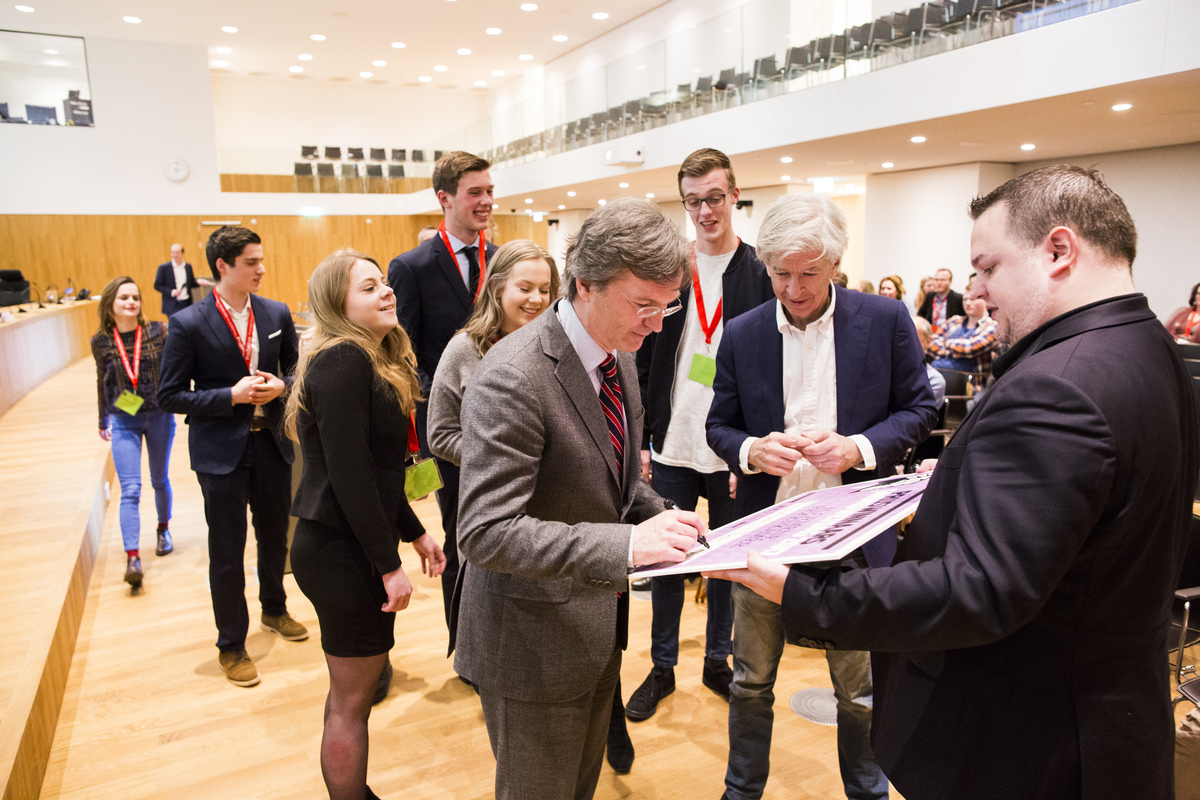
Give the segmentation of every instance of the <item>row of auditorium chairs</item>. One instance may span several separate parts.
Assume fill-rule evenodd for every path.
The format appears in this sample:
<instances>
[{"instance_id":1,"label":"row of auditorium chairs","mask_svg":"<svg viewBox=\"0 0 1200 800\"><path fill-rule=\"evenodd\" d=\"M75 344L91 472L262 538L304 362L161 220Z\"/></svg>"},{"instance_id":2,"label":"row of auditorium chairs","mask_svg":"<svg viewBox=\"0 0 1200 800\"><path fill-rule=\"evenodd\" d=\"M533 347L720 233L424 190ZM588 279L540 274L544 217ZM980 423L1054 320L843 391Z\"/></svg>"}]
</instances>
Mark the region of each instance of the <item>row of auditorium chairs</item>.
<instances>
[{"instance_id":1,"label":"row of auditorium chairs","mask_svg":"<svg viewBox=\"0 0 1200 800\"><path fill-rule=\"evenodd\" d=\"M358 163L340 163L336 171L334 163L320 162L315 164L316 171L312 162L294 162L293 183L295 192L346 193L386 193L403 191L392 182L407 177L404 165L394 163L385 165L376 163L365 164L361 172Z\"/></svg>"},{"instance_id":2,"label":"row of auditorium chairs","mask_svg":"<svg viewBox=\"0 0 1200 800\"><path fill-rule=\"evenodd\" d=\"M350 161L362 161L385 162L389 161L387 148L375 148L347 147L344 159ZM426 152L422 149L415 149L411 151L411 158L408 150L404 148L391 148L390 153L390 161L397 163L411 161L415 163L422 163L426 161ZM338 161L343 160L342 148L338 146L325 146L323 158L330 161ZM318 146L301 146L301 158L308 160L316 160L322 158ZM435 162L443 156L443 150L434 150L432 160Z\"/></svg>"},{"instance_id":3,"label":"row of auditorium chairs","mask_svg":"<svg viewBox=\"0 0 1200 800\"><path fill-rule=\"evenodd\" d=\"M886 14L873 21L836 34L815 39L802 46L788 48L780 61L775 53L756 59L750 71L740 72L735 68L722 69L717 77L705 76L667 91L657 92L498 146L483 153L494 162L518 161L589 145L781 93L785 83L805 75L839 67L856 60L875 60L890 53L898 55L903 49L919 48L931 39L950 36L1011 20L1018 14L1073 0L937 0L922 3L904 12Z\"/></svg>"}]
</instances>

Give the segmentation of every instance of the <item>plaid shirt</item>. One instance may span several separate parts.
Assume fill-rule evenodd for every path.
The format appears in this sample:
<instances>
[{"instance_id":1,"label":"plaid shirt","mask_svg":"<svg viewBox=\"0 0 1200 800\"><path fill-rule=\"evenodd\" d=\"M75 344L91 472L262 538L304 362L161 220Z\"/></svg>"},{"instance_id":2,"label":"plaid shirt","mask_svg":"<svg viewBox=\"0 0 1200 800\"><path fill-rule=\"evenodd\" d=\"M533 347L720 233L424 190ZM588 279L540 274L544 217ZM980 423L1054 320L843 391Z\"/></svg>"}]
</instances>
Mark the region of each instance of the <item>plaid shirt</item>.
<instances>
[{"instance_id":1,"label":"plaid shirt","mask_svg":"<svg viewBox=\"0 0 1200 800\"><path fill-rule=\"evenodd\" d=\"M142 397L145 401L138 413L158 410L158 391L161 356L166 343L166 326L160 322L149 322L144 327L138 385L136 392L126 373L115 341L111 333L96 333L91 340L91 347L97 370L97 391L99 411L99 429L107 430L109 416L119 411L113 405L123 391L129 390ZM132 363L134 348L130 345L126 350L127 356Z\"/></svg>"},{"instance_id":2,"label":"plaid shirt","mask_svg":"<svg viewBox=\"0 0 1200 800\"><path fill-rule=\"evenodd\" d=\"M972 363L969 371L986 372L990 371L990 363L995 344L997 324L991 317L982 318L973 328L965 328L968 321L966 316L955 316L948 320L943 330L934 335L927 352L936 359L942 358L951 360L970 359Z\"/></svg>"}]
</instances>

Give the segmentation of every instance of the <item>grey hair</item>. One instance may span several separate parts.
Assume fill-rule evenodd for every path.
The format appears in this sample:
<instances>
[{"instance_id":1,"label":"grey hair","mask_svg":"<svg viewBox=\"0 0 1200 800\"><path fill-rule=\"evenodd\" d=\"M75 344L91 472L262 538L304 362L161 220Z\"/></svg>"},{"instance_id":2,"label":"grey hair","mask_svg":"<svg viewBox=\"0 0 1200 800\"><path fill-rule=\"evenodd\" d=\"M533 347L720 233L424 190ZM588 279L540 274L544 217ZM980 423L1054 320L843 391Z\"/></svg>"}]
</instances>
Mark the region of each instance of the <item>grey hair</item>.
<instances>
[{"instance_id":1,"label":"grey hair","mask_svg":"<svg viewBox=\"0 0 1200 800\"><path fill-rule=\"evenodd\" d=\"M813 194L785 194L769 206L761 224L756 246L759 259L770 267L787 256L796 253L808 254L813 260L825 260L836 265L841 260L848 242L847 221L841 209L829 198Z\"/></svg>"},{"instance_id":2,"label":"grey hair","mask_svg":"<svg viewBox=\"0 0 1200 800\"><path fill-rule=\"evenodd\" d=\"M564 277L567 300L574 300L578 292L576 280L582 280L601 288L628 271L638 278L664 285L684 285L690 278L690 261L687 241L656 204L641 198L621 198L613 201L591 213L571 241L566 253Z\"/></svg>"}]
</instances>

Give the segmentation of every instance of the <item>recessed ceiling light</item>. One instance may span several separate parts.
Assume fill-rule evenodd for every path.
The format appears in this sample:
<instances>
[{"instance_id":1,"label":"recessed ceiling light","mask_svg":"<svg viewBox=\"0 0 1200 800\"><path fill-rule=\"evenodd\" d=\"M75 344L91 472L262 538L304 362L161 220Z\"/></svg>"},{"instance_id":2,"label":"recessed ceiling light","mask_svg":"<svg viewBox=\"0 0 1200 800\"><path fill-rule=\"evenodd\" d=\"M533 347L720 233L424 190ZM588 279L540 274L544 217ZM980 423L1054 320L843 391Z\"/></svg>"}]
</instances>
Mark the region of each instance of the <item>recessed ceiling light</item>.
<instances>
[{"instance_id":1,"label":"recessed ceiling light","mask_svg":"<svg viewBox=\"0 0 1200 800\"><path fill-rule=\"evenodd\" d=\"M568 191L567 194L568 197L575 197L577 193L574 191Z\"/></svg>"},{"instance_id":2,"label":"recessed ceiling light","mask_svg":"<svg viewBox=\"0 0 1200 800\"><path fill-rule=\"evenodd\" d=\"M563 210L567 207L563 204L559 204L558 207L559 210Z\"/></svg>"},{"instance_id":3,"label":"recessed ceiling light","mask_svg":"<svg viewBox=\"0 0 1200 800\"><path fill-rule=\"evenodd\" d=\"M135 16L124 16L123 19L126 22L132 24L139 24L143 21L141 19Z\"/></svg>"},{"instance_id":4,"label":"recessed ceiling light","mask_svg":"<svg viewBox=\"0 0 1200 800\"><path fill-rule=\"evenodd\" d=\"M44 54L53 55L58 55L60 51L52 49L43 50ZM217 50L221 51L224 50L220 48Z\"/></svg>"},{"instance_id":5,"label":"recessed ceiling light","mask_svg":"<svg viewBox=\"0 0 1200 800\"><path fill-rule=\"evenodd\" d=\"M325 41L327 36L320 34L312 34L310 37L311 40L316 41Z\"/></svg>"},{"instance_id":6,"label":"recessed ceiling light","mask_svg":"<svg viewBox=\"0 0 1200 800\"><path fill-rule=\"evenodd\" d=\"M475 87L487 87L487 80L477 80L473 82Z\"/></svg>"},{"instance_id":7,"label":"recessed ceiling light","mask_svg":"<svg viewBox=\"0 0 1200 800\"><path fill-rule=\"evenodd\" d=\"M224 26L220 29L226 33L237 33L239 29L234 26Z\"/></svg>"},{"instance_id":8,"label":"recessed ceiling light","mask_svg":"<svg viewBox=\"0 0 1200 800\"><path fill-rule=\"evenodd\" d=\"M448 67L444 65L435 65L434 71L439 72L443 72L448 71Z\"/></svg>"},{"instance_id":9,"label":"recessed ceiling light","mask_svg":"<svg viewBox=\"0 0 1200 800\"><path fill-rule=\"evenodd\" d=\"M418 79L420 82L427 83L432 81L433 80L431 76L420 76Z\"/></svg>"},{"instance_id":10,"label":"recessed ceiling light","mask_svg":"<svg viewBox=\"0 0 1200 800\"><path fill-rule=\"evenodd\" d=\"M391 47L395 49L403 49L407 46L405 42L391 42Z\"/></svg>"},{"instance_id":11,"label":"recessed ceiling light","mask_svg":"<svg viewBox=\"0 0 1200 800\"><path fill-rule=\"evenodd\" d=\"M894 167L894 163L889 161L890 162L883 162L881 166L882 166L883 169L890 169Z\"/></svg>"},{"instance_id":12,"label":"recessed ceiling light","mask_svg":"<svg viewBox=\"0 0 1200 800\"><path fill-rule=\"evenodd\" d=\"M460 48L456 51L458 55L464 56L471 55L472 51L468 48Z\"/></svg>"},{"instance_id":13,"label":"recessed ceiling light","mask_svg":"<svg viewBox=\"0 0 1200 800\"><path fill-rule=\"evenodd\" d=\"M525 61L529 61L533 60L533 56L530 54L522 54L518 56L519 60Z\"/></svg>"},{"instance_id":14,"label":"recessed ceiling light","mask_svg":"<svg viewBox=\"0 0 1200 800\"><path fill-rule=\"evenodd\" d=\"M788 182L791 180L791 176L787 175L781 175L780 180L784 182Z\"/></svg>"},{"instance_id":15,"label":"recessed ceiling light","mask_svg":"<svg viewBox=\"0 0 1200 800\"><path fill-rule=\"evenodd\" d=\"M367 71L360 72L360 77L365 78L370 78L374 77L374 73Z\"/></svg>"},{"instance_id":16,"label":"recessed ceiling light","mask_svg":"<svg viewBox=\"0 0 1200 800\"><path fill-rule=\"evenodd\" d=\"M491 75L494 77L500 77L505 75L505 70L491 70Z\"/></svg>"},{"instance_id":17,"label":"recessed ceiling light","mask_svg":"<svg viewBox=\"0 0 1200 800\"><path fill-rule=\"evenodd\" d=\"M926 137L922 136L914 136L909 140L913 143L922 143L926 141Z\"/></svg>"},{"instance_id":18,"label":"recessed ceiling light","mask_svg":"<svg viewBox=\"0 0 1200 800\"><path fill-rule=\"evenodd\" d=\"M494 27L490 27L485 30L485 33L489 35L499 35L502 33L502 29Z\"/></svg>"},{"instance_id":19,"label":"recessed ceiling light","mask_svg":"<svg viewBox=\"0 0 1200 800\"><path fill-rule=\"evenodd\" d=\"M569 38L564 34L553 35L552 40L556 42L566 42Z\"/></svg>"},{"instance_id":20,"label":"recessed ceiling light","mask_svg":"<svg viewBox=\"0 0 1200 800\"><path fill-rule=\"evenodd\" d=\"M383 67L387 66L387 62L383 60L373 60L372 65L376 67Z\"/></svg>"},{"instance_id":21,"label":"recessed ceiling light","mask_svg":"<svg viewBox=\"0 0 1200 800\"><path fill-rule=\"evenodd\" d=\"M793 162L793 158L788 156L780 157L780 162L786 164Z\"/></svg>"},{"instance_id":22,"label":"recessed ceiling light","mask_svg":"<svg viewBox=\"0 0 1200 800\"><path fill-rule=\"evenodd\" d=\"M520 7L521 10L526 11L535 11L539 8L536 3L523 3Z\"/></svg>"},{"instance_id":23,"label":"recessed ceiling light","mask_svg":"<svg viewBox=\"0 0 1200 800\"><path fill-rule=\"evenodd\" d=\"M596 12L592 14L592 19L600 21L605 20L609 18L609 14L605 12Z\"/></svg>"},{"instance_id":24,"label":"recessed ceiling light","mask_svg":"<svg viewBox=\"0 0 1200 800\"><path fill-rule=\"evenodd\" d=\"M1031 151L1035 149L1036 145L1031 143L1021 144L1021 149L1024 151Z\"/></svg>"},{"instance_id":25,"label":"recessed ceiling light","mask_svg":"<svg viewBox=\"0 0 1200 800\"><path fill-rule=\"evenodd\" d=\"M624 189L629 188L629 183L625 182L621 182L620 184L619 182L619 188L620 188Z\"/></svg>"},{"instance_id":26,"label":"recessed ceiling light","mask_svg":"<svg viewBox=\"0 0 1200 800\"><path fill-rule=\"evenodd\" d=\"M216 52L223 54L230 54L233 52L232 48L226 47L218 47ZM57 51L46 51L51 52L57 53Z\"/></svg>"},{"instance_id":27,"label":"recessed ceiling light","mask_svg":"<svg viewBox=\"0 0 1200 800\"><path fill-rule=\"evenodd\" d=\"M602 206L606 205L606 199L602 198L597 201L598 205Z\"/></svg>"},{"instance_id":28,"label":"recessed ceiling light","mask_svg":"<svg viewBox=\"0 0 1200 800\"><path fill-rule=\"evenodd\" d=\"M1112 106L1111 109L1114 111L1124 111L1132 109L1132 105L1128 103L1120 103Z\"/></svg>"},{"instance_id":29,"label":"recessed ceiling light","mask_svg":"<svg viewBox=\"0 0 1200 800\"><path fill-rule=\"evenodd\" d=\"M16 5L15 9L19 11L28 13L32 13L36 10L34 8L26 5Z\"/></svg>"},{"instance_id":30,"label":"recessed ceiling light","mask_svg":"<svg viewBox=\"0 0 1200 800\"><path fill-rule=\"evenodd\" d=\"M305 61L309 61L313 59L313 56L310 54L300 54L296 57L300 60Z\"/></svg>"},{"instance_id":31,"label":"recessed ceiling light","mask_svg":"<svg viewBox=\"0 0 1200 800\"><path fill-rule=\"evenodd\" d=\"M527 204L531 204L533 203L533 199L531 198L525 198L524 202Z\"/></svg>"},{"instance_id":32,"label":"recessed ceiling light","mask_svg":"<svg viewBox=\"0 0 1200 800\"><path fill-rule=\"evenodd\" d=\"M218 68L228 67L228 63L223 60L210 60L210 66Z\"/></svg>"},{"instance_id":33,"label":"recessed ceiling light","mask_svg":"<svg viewBox=\"0 0 1200 800\"><path fill-rule=\"evenodd\" d=\"M646 193L646 195L645 195L647 199L653 199L655 196L655 194L651 192L652 193Z\"/></svg>"},{"instance_id":34,"label":"recessed ceiling light","mask_svg":"<svg viewBox=\"0 0 1200 800\"><path fill-rule=\"evenodd\" d=\"M288 70L292 73L298 74L303 72L304 68L301 66L295 65L297 66L290 66Z\"/></svg>"}]
</instances>

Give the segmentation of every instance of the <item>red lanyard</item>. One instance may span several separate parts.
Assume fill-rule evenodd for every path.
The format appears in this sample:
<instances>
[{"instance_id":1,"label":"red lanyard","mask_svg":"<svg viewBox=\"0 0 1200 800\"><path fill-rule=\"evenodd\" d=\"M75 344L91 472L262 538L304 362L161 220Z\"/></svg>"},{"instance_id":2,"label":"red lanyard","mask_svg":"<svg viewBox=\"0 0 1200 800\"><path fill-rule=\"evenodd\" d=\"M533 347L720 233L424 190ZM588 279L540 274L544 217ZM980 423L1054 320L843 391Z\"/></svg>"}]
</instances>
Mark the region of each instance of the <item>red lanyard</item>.
<instances>
[{"instance_id":1,"label":"red lanyard","mask_svg":"<svg viewBox=\"0 0 1200 800\"><path fill-rule=\"evenodd\" d=\"M142 343L142 326L139 325L136 330L134 360L132 368L118 328L114 327L114 339L126 373L130 380L135 391L137 390L140 371L140 358Z\"/></svg>"},{"instance_id":2,"label":"red lanyard","mask_svg":"<svg viewBox=\"0 0 1200 800\"><path fill-rule=\"evenodd\" d=\"M251 361L255 319L251 300L247 298L249 310L246 339L244 343L238 332L225 303L218 293L214 292L215 303L218 310L233 336L242 355L247 368L249 371Z\"/></svg>"},{"instance_id":3,"label":"red lanyard","mask_svg":"<svg viewBox=\"0 0 1200 800\"><path fill-rule=\"evenodd\" d=\"M1184 335L1185 337L1190 336L1192 328L1200 316L1200 312L1193 311L1189 315L1187 324Z\"/></svg>"},{"instance_id":4,"label":"red lanyard","mask_svg":"<svg viewBox=\"0 0 1200 800\"><path fill-rule=\"evenodd\" d=\"M419 455L420 446L415 423L415 411L410 413L408 424L407 439L407 447L410 454L415 454Z\"/></svg>"},{"instance_id":5,"label":"red lanyard","mask_svg":"<svg viewBox=\"0 0 1200 800\"><path fill-rule=\"evenodd\" d=\"M478 260L479 276L475 293L473 300L477 299L482 288L484 280L486 260L485 241L484 232L480 230L478 245ZM457 265L457 256L450 242L444 218L439 225L439 232L442 240L453 261Z\"/></svg>"},{"instance_id":6,"label":"red lanyard","mask_svg":"<svg viewBox=\"0 0 1200 800\"><path fill-rule=\"evenodd\" d=\"M693 288L700 324L706 340L706 344L711 344L712 336L715 332L721 318L723 302L723 297L718 301L711 320L707 320L705 310L695 252L695 244L693 241L690 252L693 282ZM738 244L740 247L741 241L739 236Z\"/></svg>"}]
</instances>

